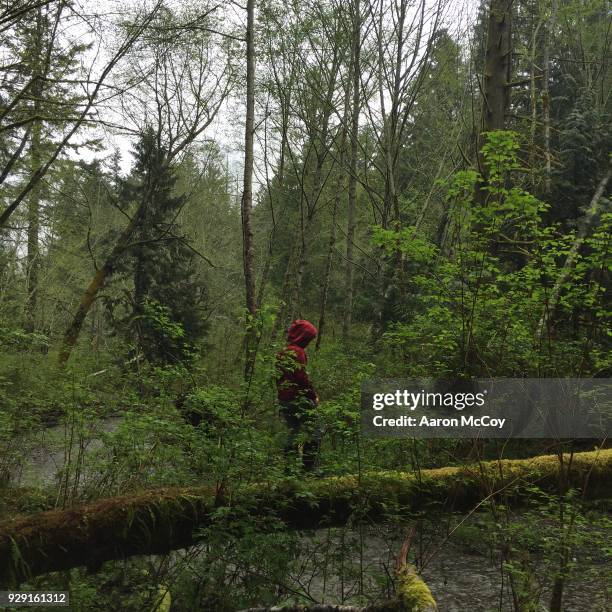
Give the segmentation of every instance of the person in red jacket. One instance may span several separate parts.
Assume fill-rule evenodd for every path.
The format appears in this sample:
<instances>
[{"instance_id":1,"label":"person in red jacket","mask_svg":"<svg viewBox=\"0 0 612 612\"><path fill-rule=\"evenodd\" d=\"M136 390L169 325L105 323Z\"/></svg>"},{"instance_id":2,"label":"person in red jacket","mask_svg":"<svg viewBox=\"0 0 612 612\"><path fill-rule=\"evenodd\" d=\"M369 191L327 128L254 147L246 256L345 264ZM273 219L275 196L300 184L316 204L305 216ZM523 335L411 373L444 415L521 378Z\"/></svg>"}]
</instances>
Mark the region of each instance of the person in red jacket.
<instances>
[{"instance_id":1,"label":"person in red jacket","mask_svg":"<svg viewBox=\"0 0 612 612\"><path fill-rule=\"evenodd\" d=\"M319 399L309 378L306 368L307 363L306 346L317 336L317 328L307 320L295 320L289 327L287 331L287 346L277 354L277 392L282 414L289 429L289 434L285 448L285 456L290 456L297 451L296 440L301 431L307 436L303 444L302 461L304 469L310 471L314 468L320 444L314 421L313 408L318 405Z\"/></svg>"}]
</instances>

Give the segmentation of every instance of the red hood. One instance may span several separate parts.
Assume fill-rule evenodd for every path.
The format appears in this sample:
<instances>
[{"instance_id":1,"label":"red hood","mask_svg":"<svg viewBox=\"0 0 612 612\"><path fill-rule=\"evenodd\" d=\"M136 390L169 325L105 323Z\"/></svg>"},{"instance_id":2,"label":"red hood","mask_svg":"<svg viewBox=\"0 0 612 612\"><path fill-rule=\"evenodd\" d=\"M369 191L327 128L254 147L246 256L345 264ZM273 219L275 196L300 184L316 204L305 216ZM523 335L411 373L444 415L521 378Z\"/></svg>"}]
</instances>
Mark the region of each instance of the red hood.
<instances>
[{"instance_id":1,"label":"red hood","mask_svg":"<svg viewBox=\"0 0 612 612\"><path fill-rule=\"evenodd\" d=\"M287 333L287 339L289 344L295 345L304 348L308 345L310 341L316 337L317 333L317 329L313 324L306 320L295 320L289 327Z\"/></svg>"}]
</instances>

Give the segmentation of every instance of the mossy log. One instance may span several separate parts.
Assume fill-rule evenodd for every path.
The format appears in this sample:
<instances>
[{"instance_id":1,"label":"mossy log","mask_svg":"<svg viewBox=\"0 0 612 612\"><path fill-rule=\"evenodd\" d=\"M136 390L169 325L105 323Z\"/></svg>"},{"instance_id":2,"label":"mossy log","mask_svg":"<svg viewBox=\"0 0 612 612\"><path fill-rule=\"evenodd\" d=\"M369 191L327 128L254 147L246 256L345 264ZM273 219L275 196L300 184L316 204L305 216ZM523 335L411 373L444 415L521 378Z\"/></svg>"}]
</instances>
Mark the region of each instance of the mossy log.
<instances>
[{"instance_id":1,"label":"mossy log","mask_svg":"<svg viewBox=\"0 0 612 612\"><path fill-rule=\"evenodd\" d=\"M345 524L351 517L377 519L390 510L409 513L427 508L433 503L440 510L459 510L469 508L491 494L502 490L518 501L525 485L534 484L554 492L559 481L559 458L555 455L522 460L502 460L464 466L422 470L418 474L390 471L300 481L290 480L272 483L258 483L219 495L209 488L164 488L127 496L104 499L90 504L11 518L0 523L0 585L15 585L32 576L79 566L97 567L105 561L143 554L162 554L195 543L194 530L211 524L219 507L238 508L256 518L278 517L290 528L303 529ZM586 497L610 496L612 470L612 449L574 454L566 481L573 487L584 488Z\"/></svg>"}]
</instances>

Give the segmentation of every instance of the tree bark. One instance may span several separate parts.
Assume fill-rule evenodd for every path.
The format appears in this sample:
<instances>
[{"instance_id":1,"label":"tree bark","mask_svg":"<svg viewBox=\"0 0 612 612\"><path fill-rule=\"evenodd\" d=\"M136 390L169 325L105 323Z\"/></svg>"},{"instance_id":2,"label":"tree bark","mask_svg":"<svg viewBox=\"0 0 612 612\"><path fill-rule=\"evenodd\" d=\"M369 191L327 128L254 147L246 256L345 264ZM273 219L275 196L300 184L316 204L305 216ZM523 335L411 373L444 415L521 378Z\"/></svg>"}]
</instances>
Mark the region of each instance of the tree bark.
<instances>
[{"instance_id":1,"label":"tree bark","mask_svg":"<svg viewBox=\"0 0 612 612\"><path fill-rule=\"evenodd\" d=\"M332 212L332 221L330 231L329 243L322 292L320 313L318 323L318 330L315 348L319 349L321 345L326 319L326 313L329 290L333 260L333 255L336 239L336 216L339 199L339 190L334 200Z\"/></svg>"},{"instance_id":2,"label":"tree bark","mask_svg":"<svg viewBox=\"0 0 612 612\"><path fill-rule=\"evenodd\" d=\"M543 53L543 81L542 102L544 137L545 179L545 193L549 194L551 190L552 160L550 141L551 132L550 109L550 91L549 87L550 75L550 49L551 35L556 23L557 5L557 0L551 0L551 15L545 30L545 41Z\"/></svg>"},{"instance_id":3,"label":"tree bark","mask_svg":"<svg viewBox=\"0 0 612 612\"><path fill-rule=\"evenodd\" d=\"M481 152L484 141L483 134L492 131L504 129L510 103L512 59L512 8L513 0L490 0L487 33L487 41L482 89L483 100L482 119L482 128L478 136L478 163L481 174L486 181L487 176L486 167ZM475 192L475 201L484 206L490 194L484 189L482 184L477 184Z\"/></svg>"},{"instance_id":4,"label":"tree bark","mask_svg":"<svg viewBox=\"0 0 612 612\"><path fill-rule=\"evenodd\" d=\"M484 77L484 91L483 128L484 132L504 129L505 121L510 103L510 90L512 59L512 8L513 0L491 0L489 12Z\"/></svg>"},{"instance_id":5,"label":"tree bark","mask_svg":"<svg viewBox=\"0 0 612 612\"><path fill-rule=\"evenodd\" d=\"M536 61L538 44L539 32L542 25L542 20L540 16L532 33L530 55L530 95L531 117L530 134L529 157L529 167L531 178L531 186L535 191L536 185L536 139L538 120L537 73Z\"/></svg>"},{"instance_id":6,"label":"tree bark","mask_svg":"<svg viewBox=\"0 0 612 612\"><path fill-rule=\"evenodd\" d=\"M531 483L554 492L558 484L559 456L551 455L521 460L501 460L463 466L423 470L418 473L386 472L343 476L310 481L288 480L273 487L268 483L254 484L235 491L225 491L223 495L205 487L161 489L135 495L104 499L87 505L12 518L0 523L0 586L13 586L33 576L85 565L96 567L105 561L146 554L161 554L193 544L197 540L193 533L199 527L211 524L219 506L226 506L230 515L232 504L248 509L251 516L278 516L288 528L304 529L345 524L355 512L370 521L385 517L385 507L400 507L412 512L426 508L432 502L438 510L470 509L495 492L517 503L521 501L521 491ZM569 487L585 487L584 496L591 498L609 494L609 484L612 471L612 449L575 454L568 478Z\"/></svg>"},{"instance_id":7,"label":"tree bark","mask_svg":"<svg viewBox=\"0 0 612 612\"><path fill-rule=\"evenodd\" d=\"M247 318L245 369L245 379L250 380L254 368L256 339L255 318L257 314L257 305L255 283L253 234L252 227L252 207L253 203L252 186L252 179L254 162L253 151L254 142L255 82L255 46L254 42L255 12L255 0L247 0L246 8L247 12L246 45L246 104L244 176L241 208L243 241L243 257Z\"/></svg>"},{"instance_id":8,"label":"tree bark","mask_svg":"<svg viewBox=\"0 0 612 612\"><path fill-rule=\"evenodd\" d=\"M27 205L28 222L27 237L27 274L26 331L33 332L36 328L36 312L40 263L40 250L39 246L41 186L40 182L34 186L29 195ZM41 113L41 105L43 89L43 76L41 66L43 62L42 56L43 52L43 32L42 13L39 7L36 16L36 22L34 38L33 61L33 81L32 92L33 96L32 113L34 117L39 117ZM30 147L30 176L34 176L41 163L41 143L42 123L41 119L35 119L32 124Z\"/></svg>"},{"instance_id":9,"label":"tree bark","mask_svg":"<svg viewBox=\"0 0 612 612\"><path fill-rule=\"evenodd\" d=\"M39 182L30 192L27 204L28 221L27 238L27 291L26 314L26 331L33 332L36 328L36 312L39 284L40 256L40 214L41 186ZM32 130L32 135L30 151L30 164L33 174L40 164L41 131L42 127L40 121L35 121ZM36 101L34 112L37 112L36 107L40 105Z\"/></svg>"},{"instance_id":10,"label":"tree bark","mask_svg":"<svg viewBox=\"0 0 612 612\"><path fill-rule=\"evenodd\" d=\"M360 0L354 0L352 55L352 102L350 135L351 139L348 187L348 204L345 285L346 298L344 310L342 333L344 340L348 338L352 321L354 293L354 268L353 264L355 231L356 227L356 195L357 173L358 140L359 130L360 88L361 17L360 12Z\"/></svg>"}]
</instances>

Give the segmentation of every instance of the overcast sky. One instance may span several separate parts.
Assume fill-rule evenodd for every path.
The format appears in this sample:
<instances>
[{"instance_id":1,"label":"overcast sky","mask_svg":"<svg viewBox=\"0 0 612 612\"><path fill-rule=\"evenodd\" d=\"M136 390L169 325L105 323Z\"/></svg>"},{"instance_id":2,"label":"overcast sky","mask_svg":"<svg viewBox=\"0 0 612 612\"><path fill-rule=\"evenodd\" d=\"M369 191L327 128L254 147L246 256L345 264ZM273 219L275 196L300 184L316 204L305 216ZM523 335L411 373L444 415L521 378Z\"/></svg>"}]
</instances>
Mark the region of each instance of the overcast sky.
<instances>
[{"instance_id":1,"label":"overcast sky","mask_svg":"<svg viewBox=\"0 0 612 612\"><path fill-rule=\"evenodd\" d=\"M81 17L73 19L70 31L66 31L65 36L95 43L84 58L84 66L94 67L93 74L100 70L112 50L112 41L117 39L112 35L114 23L135 6L151 6L154 0L138 0L134 2L123 0L76 0L75 11ZM201 137L208 139L214 139L223 150L231 173L236 179L235 191L239 194L242 166L244 105L242 101L243 91L234 91L222 106L215 120ZM115 148L120 151L122 159L121 166L124 173L128 173L133 161L131 152L135 139L134 135L122 129L133 130L136 126L122 110L116 99L109 99L100 111L100 118L116 127L98 127L94 133L103 139L104 152L80 149L78 155L87 160L110 156ZM479 0L450 0L446 20L452 35L467 31L467 25L474 17ZM235 3L227 0L218 8L218 14L223 17L220 22L225 31L244 31L245 12ZM198 0L171 0L168 5L201 12L205 6ZM263 180L263 148L256 145L256 184ZM108 82L121 83L123 74L130 68L124 62L116 67ZM87 136L91 136L92 130L86 130L80 134L80 142ZM101 4L105 10L99 15ZM83 24L88 23L91 29Z\"/></svg>"}]
</instances>

